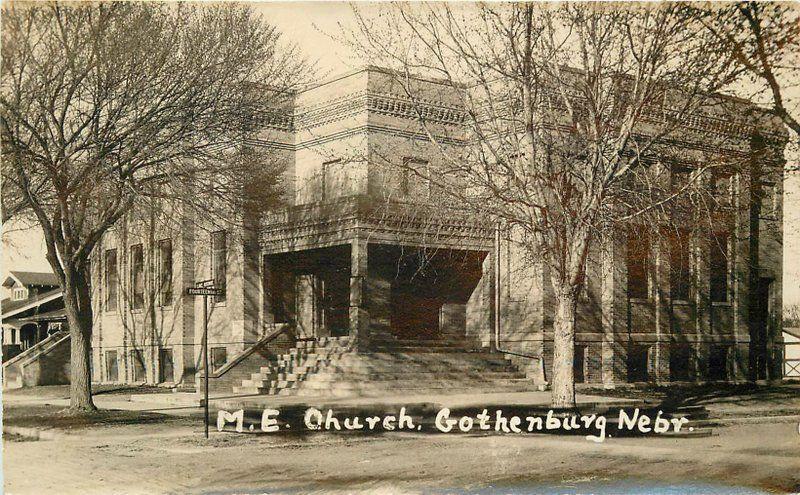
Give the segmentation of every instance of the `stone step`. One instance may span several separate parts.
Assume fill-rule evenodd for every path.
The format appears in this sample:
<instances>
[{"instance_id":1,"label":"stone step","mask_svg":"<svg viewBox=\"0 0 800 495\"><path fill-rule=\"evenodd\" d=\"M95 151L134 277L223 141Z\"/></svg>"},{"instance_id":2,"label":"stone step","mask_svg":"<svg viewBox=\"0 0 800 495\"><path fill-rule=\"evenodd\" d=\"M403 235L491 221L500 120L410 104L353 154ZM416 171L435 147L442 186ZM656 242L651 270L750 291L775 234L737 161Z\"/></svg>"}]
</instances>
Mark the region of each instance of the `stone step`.
<instances>
[{"instance_id":1,"label":"stone step","mask_svg":"<svg viewBox=\"0 0 800 495\"><path fill-rule=\"evenodd\" d=\"M458 352L436 353L407 353L398 351L396 352L368 352L356 354L347 354L342 356L342 358L370 359L370 360L394 362L397 361L420 362L464 362L471 361L484 363L489 362L512 364L501 355L484 352Z\"/></svg>"},{"instance_id":2,"label":"stone step","mask_svg":"<svg viewBox=\"0 0 800 495\"><path fill-rule=\"evenodd\" d=\"M388 382L370 382L361 384L347 383L338 383L321 387L316 387L309 383L295 389L282 390L279 394L284 395L337 397L367 396L374 395L378 396L390 394L395 395L405 394L409 395L434 392L444 392L448 393L461 392L487 393L492 392L520 392L536 390L531 381L525 380L526 383L506 383L480 387L474 385L453 383L414 385L410 384L406 385L392 381Z\"/></svg>"},{"instance_id":3,"label":"stone step","mask_svg":"<svg viewBox=\"0 0 800 495\"><path fill-rule=\"evenodd\" d=\"M310 353L288 355L284 355L280 357L275 361L275 365L287 365L302 362L308 360L315 360L337 358L348 354L348 352L316 352Z\"/></svg>"},{"instance_id":4,"label":"stone step","mask_svg":"<svg viewBox=\"0 0 800 495\"><path fill-rule=\"evenodd\" d=\"M405 345L371 345L369 350L373 352L387 352L392 353L396 352L405 353L429 353L434 354L456 352L479 352L482 350L472 345L457 346L453 345L439 345L417 344L409 344Z\"/></svg>"},{"instance_id":5,"label":"stone step","mask_svg":"<svg viewBox=\"0 0 800 495\"><path fill-rule=\"evenodd\" d=\"M487 370L456 371L450 370L421 370L399 371L395 369L376 370L360 369L343 369L333 366L328 369L322 370L309 369L290 373L252 373L250 380L243 380L243 385L250 386L256 383L267 383L275 381L286 381L297 382L309 379L329 381L334 380L359 380L363 381L382 380L404 380L408 381L443 380L474 380L478 381L512 379L522 379L526 378L525 374L512 370L503 370L499 371Z\"/></svg>"},{"instance_id":6,"label":"stone step","mask_svg":"<svg viewBox=\"0 0 800 495\"><path fill-rule=\"evenodd\" d=\"M304 377L293 377L289 378L279 379L247 380L242 380L241 387L257 387L261 388L285 385L291 385L299 382L305 379Z\"/></svg>"},{"instance_id":7,"label":"stone step","mask_svg":"<svg viewBox=\"0 0 800 495\"><path fill-rule=\"evenodd\" d=\"M467 373L448 371L418 371L408 372L393 370L375 372L361 371L353 371L341 372L334 370L323 370L308 377L314 380L337 380L348 379L368 381L381 380L412 381L439 380L493 380L516 379L525 379L525 374L515 371L497 371L493 372L477 371Z\"/></svg>"},{"instance_id":8,"label":"stone step","mask_svg":"<svg viewBox=\"0 0 800 495\"><path fill-rule=\"evenodd\" d=\"M384 338L373 342L373 350L356 353L350 338L322 338L317 340L296 342L295 347L261 366L238 386L233 387L235 394L291 395L302 394L339 397L392 393L416 393L428 391L508 391L535 390L534 382L502 355L480 348L476 340L461 336L443 336L436 339L420 340Z\"/></svg>"},{"instance_id":9,"label":"stone step","mask_svg":"<svg viewBox=\"0 0 800 495\"><path fill-rule=\"evenodd\" d=\"M507 363L455 362L416 363L399 361L391 363L389 362L377 362L350 360L340 360L334 362L326 363L328 367L333 367L342 371L349 370L381 371L386 370L431 371L449 371L447 370L468 372L473 370L480 371L506 371L517 370L517 368Z\"/></svg>"},{"instance_id":10,"label":"stone step","mask_svg":"<svg viewBox=\"0 0 800 495\"><path fill-rule=\"evenodd\" d=\"M381 346L392 347L402 347L406 346L413 347L424 347L443 348L481 348L477 341L453 339L449 340L445 339L398 339L396 340L374 340L370 341L370 347L377 347Z\"/></svg>"}]
</instances>

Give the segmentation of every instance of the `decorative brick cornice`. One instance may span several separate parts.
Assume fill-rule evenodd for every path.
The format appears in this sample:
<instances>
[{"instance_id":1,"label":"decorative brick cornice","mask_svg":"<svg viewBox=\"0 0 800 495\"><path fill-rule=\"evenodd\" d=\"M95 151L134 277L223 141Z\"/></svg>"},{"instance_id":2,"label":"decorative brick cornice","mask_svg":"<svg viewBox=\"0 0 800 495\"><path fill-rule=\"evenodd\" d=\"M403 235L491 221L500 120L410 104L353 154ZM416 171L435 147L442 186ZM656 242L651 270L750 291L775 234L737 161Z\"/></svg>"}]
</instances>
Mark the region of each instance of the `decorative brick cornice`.
<instances>
[{"instance_id":1,"label":"decorative brick cornice","mask_svg":"<svg viewBox=\"0 0 800 495\"><path fill-rule=\"evenodd\" d=\"M331 100L304 107L299 107L296 112L295 125L295 130L307 130L334 122L341 121L366 112L389 116L407 120L416 120L421 116L426 122L447 125L462 125L466 116L466 112L456 107L431 100L416 100L396 95L362 90L344 95Z\"/></svg>"},{"instance_id":2,"label":"decorative brick cornice","mask_svg":"<svg viewBox=\"0 0 800 495\"><path fill-rule=\"evenodd\" d=\"M423 141L429 141L429 136L422 132L415 132L395 127L372 124L368 124L346 129L322 136L316 137L295 144L295 149L302 149L348 138L357 135L380 134L388 135ZM449 145L462 146L468 143L463 140L457 139L447 136L434 136L438 142Z\"/></svg>"},{"instance_id":3,"label":"decorative brick cornice","mask_svg":"<svg viewBox=\"0 0 800 495\"><path fill-rule=\"evenodd\" d=\"M450 126L461 126L466 122L467 112L455 105L430 99L412 98L407 96L360 90L326 101L296 109L293 130L307 130L331 123L344 120L366 112L393 117L405 120L416 120L423 119L426 123ZM682 115L678 109L652 109L646 110L641 123L662 126L669 125L670 121L683 120L676 127L676 131L687 130L710 136L747 139L754 135L759 134L777 143L785 140L785 135L778 131L764 128L733 115L729 118L694 114Z\"/></svg>"},{"instance_id":4,"label":"decorative brick cornice","mask_svg":"<svg viewBox=\"0 0 800 495\"><path fill-rule=\"evenodd\" d=\"M293 145L283 142L253 139L254 144L288 150L305 148L350 137L357 134L373 132L401 136L409 139L428 140L424 132L415 132L395 126L374 124L369 121L369 114L393 117L399 121L412 122L423 120L428 124L440 125L457 133L466 123L467 113L453 104L429 99L413 99L407 96L370 91L364 89L345 94L332 99L305 106L296 107L293 114L289 112L277 112L265 118L266 128L295 133L297 140ZM769 143L778 145L785 140L785 135L775 130L757 126L754 118L748 121L739 116L733 116L729 119L707 115L691 115L681 116L677 109L667 110L653 108L646 111L641 120L641 126L664 127L677 120L683 120L671 131L672 136L663 138L662 143L696 150L738 154L744 151L736 145L749 146L749 140L755 133L765 137ZM356 119L366 114L367 122L334 132L307 138L300 137L300 133L333 123ZM443 144L466 145L469 141L446 136L436 136ZM727 140L731 142L726 146L720 146L715 140ZM637 138L648 139L647 133L639 133ZM682 137L673 137L678 133L684 133Z\"/></svg>"},{"instance_id":5,"label":"decorative brick cornice","mask_svg":"<svg viewBox=\"0 0 800 495\"><path fill-rule=\"evenodd\" d=\"M295 242L328 242L331 237L339 236L342 231L358 228L375 235L390 236L422 242L426 240L438 244L467 243L471 245L482 245L491 240L493 233L492 227L484 225L476 217L453 209L452 214L444 215L440 207L394 203L385 203L367 196L349 196L340 198L329 203L317 203L291 207L264 217L261 235L261 245L266 247Z\"/></svg>"}]
</instances>

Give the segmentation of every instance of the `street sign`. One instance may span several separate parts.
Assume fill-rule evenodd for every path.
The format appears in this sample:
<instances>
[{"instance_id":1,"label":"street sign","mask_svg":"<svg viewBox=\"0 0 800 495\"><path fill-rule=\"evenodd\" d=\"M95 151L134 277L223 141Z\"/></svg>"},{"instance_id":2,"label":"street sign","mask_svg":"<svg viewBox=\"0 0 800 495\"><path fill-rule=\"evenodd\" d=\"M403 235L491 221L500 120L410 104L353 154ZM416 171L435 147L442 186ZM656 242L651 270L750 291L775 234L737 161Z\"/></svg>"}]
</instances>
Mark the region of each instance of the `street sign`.
<instances>
[{"instance_id":1,"label":"street sign","mask_svg":"<svg viewBox=\"0 0 800 495\"><path fill-rule=\"evenodd\" d=\"M203 402L205 419L205 423L204 427L205 433L205 438L209 438L209 374L210 370L209 366L208 345L208 296L220 296L225 294L225 290L212 287L213 280L204 280L197 283L197 287L190 287L185 290L188 296L203 296L203 304L204 308L203 315L203 326L202 345L204 385L204 398Z\"/></svg>"},{"instance_id":2,"label":"street sign","mask_svg":"<svg viewBox=\"0 0 800 495\"><path fill-rule=\"evenodd\" d=\"M223 289L210 288L204 287L191 287L187 289L187 295L194 296L219 296L225 294Z\"/></svg>"}]
</instances>

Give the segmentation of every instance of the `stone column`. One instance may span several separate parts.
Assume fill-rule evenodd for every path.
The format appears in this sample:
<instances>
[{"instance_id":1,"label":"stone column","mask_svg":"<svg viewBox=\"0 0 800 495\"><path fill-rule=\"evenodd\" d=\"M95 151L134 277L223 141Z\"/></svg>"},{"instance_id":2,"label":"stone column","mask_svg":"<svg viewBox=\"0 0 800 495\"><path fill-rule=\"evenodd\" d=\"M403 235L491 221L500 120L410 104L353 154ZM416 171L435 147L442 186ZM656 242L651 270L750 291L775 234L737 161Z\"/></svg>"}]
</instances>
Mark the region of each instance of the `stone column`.
<instances>
[{"instance_id":1,"label":"stone column","mask_svg":"<svg viewBox=\"0 0 800 495\"><path fill-rule=\"evenodd\" d=\"M275 276L273 263L268 256L262 256L261 265L262 281L260 318L263 327L274 324L275 320L273 302L273 277Z\"/></svg>"},{"instance_id":2,"label":"stone column","mask_svg":"<svg viewBox=\"0 0 800 495\"><path fill-rule=\"evenodd\" d=\"M203 273L202 257L196 248L195 225L191 210L187 207L182 207L180 211L182 221L180 237L174 250L178 257L174 275L175 284L173 288L174 307L180 311L181 333L180 359L176 359L176 365L180 366L180 377L175 378L184 386L188 388L194 387L196 382L197 366L196 357L199 352L200 338L195 339L195 329L196 321L201 321L202 315L196 320L197 308L202 312L202 298L183 296L187 288L195 285L196 279L196 273Z\"/></svg>"},{"instance_id":3,"label":"stone column","mask_svg":"<svg viewBox=\"0 0 800 495\"><path fill-rule=\"evenodd\" d=\"M317 331L320 323L318 318L319 308L318 287L317 289L318 279L315 274L297 274L295 278L296 296L296 337L302 339L318 337Z\"/></svg>"},{"instance_id":4,"label":"stone column","mask_svg":"<svg viewBox=\"0 0 800 495\"><path fill-rule=\"evenodd\" d=\"M733 199L734 205L734 227L731 240L732 264L731 270L732 276L732 288L731 295L732 299L734 346L733 354L732 377L737 380L747 380L751 375L749 367L750 329L750 285L753 279L751 272L751 256L750 241L751 237L750 176L741 174L735 176Z\"/></svg>"},{"instance_id":5,"label":"stone column","mask_svg":"<svg viewBox=\"0 0 800 495\"><path fill-rule=\"evenodd\" d=\"M713 334L718 332L712 319L713 315L713 309L710 292L710 250L712 233L706 222L697 222L698 227L694 233L693 251L694 255L694 278L695 292L694 296L695 308L695 342L692 348L693 376L694 380L705 380L708 373L708 358L711 343L714 339Z\"/></svg>"},{"instance_id":6,"label":"stone column","mask_svg":"<svg viewBox=\"0 0 800 495\"><path fill-rule=\"evenodd\" d=\"M602 239L601 260L601 298L603 337L601 345L601 370L602 380L605 387L611 388L617 383L624 383L627 379L627 337L625 333L627 322L627 299L625 283L626 274L625 261L625 244L617 233L612 233Z\"/></svg>"},{"instance_id":7,"label":"stone column","mask_svg":"<svg viewBox=\"0 0 800 495\"><path fill-rule=\"evenodd\" d=\"M262 281L260 257L260 250L255 226L251 225L245 233L243 248L242 262L243 268L241 289L243 302L242 308L243 330L243 339L245 348L256 342L261 337L263 324L261 319L262 299Z\"/></svg>"},{"instance_id":8,"label":"stone column","mask_svg":"<svg viewBox=\"0 0 800 495\"><path fill-rule=\"evenodd\" d=\"M652 381L661 384L669 382L670 376L669 361L671 326L670 313L671 299L669 249L664 239L659 239L654 248L655 270L655 293L654 297L655 325L655 341L651 347L648 365L648 376L652 377Z\"/></svg>"},{"instance_id":9,"label":"stone column","mask_svg":"<svg viewBox=\"0 0 800 495\"><path fill-rule=\"evenodd\" d=\"M366 350L369 345L369 315L366 285L368 269L368 244L365 239L356 238L351 241L350 304L349 308L350 338L357 350Z\"/></svg>"},{"instance_id":10,"label":"stone column","mask_svg":"<svg viewBox=\"0 0 800 495\"><path fill-rule=\"evenodd\" d=\"M493 312L492 308L493 304L493 271L492 254L487 254L482 263L482 275L466 306L466 334L481 342L482 347L490 347L493 342L492 336L493 332ZM541 328L541 322L536 328Z\"/></svg>"}]
</instances>

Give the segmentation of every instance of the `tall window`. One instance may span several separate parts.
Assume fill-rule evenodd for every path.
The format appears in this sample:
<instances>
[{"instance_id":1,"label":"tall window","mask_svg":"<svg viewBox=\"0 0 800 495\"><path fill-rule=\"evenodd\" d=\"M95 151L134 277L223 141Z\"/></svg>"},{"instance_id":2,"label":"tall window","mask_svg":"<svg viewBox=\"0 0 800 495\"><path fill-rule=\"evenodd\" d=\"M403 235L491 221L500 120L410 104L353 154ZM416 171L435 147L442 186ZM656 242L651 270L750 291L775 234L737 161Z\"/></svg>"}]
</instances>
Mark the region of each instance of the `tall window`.
<instances>
[{"instance_id":1,"label":"tall window","mask_svg":"<svg viewBox=\"0 0 800 495\"><path fill-rule=\"evenodd\" d=\"M130 359L132 366L132 378L134 382L140 382L146 380L146 372L145 367L144 354L141 349L135 349L130 352Z\"/></svg>"},{"instance_id":2,"label":"tall window","mask_svg":"<svg viewBox=\"0 0 800 495\"><path fill-rule=\"evenodd\" d=\"M321 200L325 200L337 197L342 195L344 189L347 185L347 179L343 163L341 159L336 159L323 162L322 164L320 177L321 183Z\"/></svg>"},{"instance_id":3,"label":"tall window","mask_svg":"<svg viewBox=\"0 0 800 495\"><path fill-rule=\"evenodd\" d=\"M687 167L676 167L672 169L671 176L671 185L673 191L679 191L685 188L687 189L691 187L690 182L691 177L692 169Z\"/></svg>"},{"instance_id":4,"label":"tall window","mask_svg":"<svg viewBox=\"0 0 800 495\"><path fill-rule=\"evenodd\" d=\"M647 236L636 232L631 232L628 237L627 246L627 258L626 262L628 275L628 281L627 290L629 298L635 298L644 299L648 298L648 265L649 245Z\"/></svg>"},{"instance_id":5,"label":"tall window","mask_svg":"<svg viewBox=\"0 0 800 495\"><path fill-rule=\"evenodd\" d=\"M117 308L118 286L117 255L117 249L108 249L105 252L105 307L106 311L115 311Z\"/></svg>"},{"instance_id":6,"label":"tall window","mask_svg":"<svg viewBox=\"0 0 800 495\"><path fill-rule=\"evenodd\" d=\"M106 362L106 382L119 382L119 371L117 357L117 352L114 350L110 350L105 352Z\"/></svg>"},{"instance_id":7,"label":"tall window","mask_svg":"<svg viewBox=\"0 0 800 495\"><path fill-rule=\"evenodd\" d=\"M719 203L726 205L730 203L732 192L732 182L731 175L722 171L715 171L712 173L710 186L712 195Z\"/></svg>"},{"instance_id":8,"label":"tall window","mask_svg":"<svg viewBox=\"0 0 800 495\"><path fill-rule=\"evenodd\" d=\"M173 353L172 349L166 348L161 348L159 351L159 382L163 383L166 382L174 382L174 372Z\"/></svg>"},{"instance_id":9,"label":"tall window","mask_svg":"<svg viewBox=\"0 0 800 495\"><path fill-rule=\"evenodd\" d=\"M712 235L710 250L710 289L712 302L728 302L728 260L729 256L728 245L729 236L727 232L717 232Z\"/></svg>"},{"instance_id":10,"label":"tall window","mask_svg":"<svg viewBox=\"0 0 800 495\"><path fill-rule=\"evenodd\" d=\"M403 158L403 166L400 187L401 195L406 198L418 200L424 199L425 200L429 199L431 194L430 187L428 161L417 158L409 157Z\"/></svg>"},{"instance_id":11,"label":"tall window","mask_svg":"<svg viewBox=\"0 0 800 495\"><path fill-rule=\"evenodd\" d=\"M130 283L132 295L132 309L142 309L144 306L144 268L143 247L141 244L131 245L130 252Z\"/></svg>"},{"instance_id":12,"label":"tall window","mask_svg":"<svg viewBox=\"0 0 800 495\"><path fill-rule=\"evenodd\" d=\"M158 242L158 261L159 271L158 275L159 285L160 302L162 306L171 305L173 298L173 258L172 243L171 239L163 239Z\"/></svg>"},{"instance_id":13,"label":"tall window","mask_svg":"<svg viewBox=\"0 0 800 495\"><path fill-rule=\"evenodd\" d=\"M690 236L688 231L682 229L675 232L671 232L669 240L670 244L669 260L670 262L670 278L671 296L672 300L679 300L688 301L690 297L691 278L690 273Z\"/></svg>"},{"instance_id":14,"label":"tall window","mask_svg":"<svg viewBox=\"0 0 800 495\"><path fill-rule=\"evenodd\" d=\"M227 268L227 239L225 230L212 233L212 278L216 288L225 290L226 286ZM215 301L225 301L226 297L224 294L220 296L215 296Z\"/></svg>"}]
</instances>

